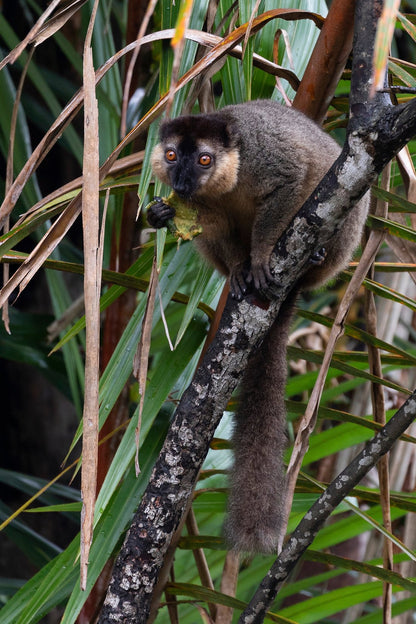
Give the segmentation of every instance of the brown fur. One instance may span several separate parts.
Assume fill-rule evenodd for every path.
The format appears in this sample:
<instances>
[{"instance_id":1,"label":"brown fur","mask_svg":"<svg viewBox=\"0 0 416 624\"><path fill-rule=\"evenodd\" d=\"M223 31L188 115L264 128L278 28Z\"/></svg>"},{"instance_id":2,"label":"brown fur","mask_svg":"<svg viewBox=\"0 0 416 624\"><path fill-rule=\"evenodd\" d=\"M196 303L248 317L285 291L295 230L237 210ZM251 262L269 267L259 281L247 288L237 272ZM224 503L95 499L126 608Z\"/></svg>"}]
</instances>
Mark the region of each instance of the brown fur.
<instances>
[{"instance_id":1,"label":"brown fur","mask_svg":"<svg viewBox=\"0 0 416 624\"><path fill-rule=\"evenodd\" d=\"M161 129L161 142L153 151L152 162L154 173L190 202L195 209L204 233L195 240L199 250L218 270L229 277L232 291L238 297L244 294L246 283L245 267L250 266L250 275L255 285L269 278L269 259L274 246L294 216L340 153L338 144L313 122L297 111L270 101L258 101L224 108L220 112L204 115L181 117L164 124ZM271 552L277 548L281 520L280 503L284 485L283 453L285 446L286 417L284 403L284 393L286 378L286 346L295 294L284 304L277 319L257 352L252 354L244 377L234 435L235 463L231 476L231 490L226 532L229 543L238 551ZM297 288L304 289L315 287L333 277L346 265L358 243L367 213L368 201L366 196L351 210L341 231L336 234L326 249L327 257L321 266L311 268ZM204 169L195 164L201 151L211 153L214 165ZM167 148L177 150L180 166L176 169L166 162L164 155Z\"/></svg>"}]
</instances>

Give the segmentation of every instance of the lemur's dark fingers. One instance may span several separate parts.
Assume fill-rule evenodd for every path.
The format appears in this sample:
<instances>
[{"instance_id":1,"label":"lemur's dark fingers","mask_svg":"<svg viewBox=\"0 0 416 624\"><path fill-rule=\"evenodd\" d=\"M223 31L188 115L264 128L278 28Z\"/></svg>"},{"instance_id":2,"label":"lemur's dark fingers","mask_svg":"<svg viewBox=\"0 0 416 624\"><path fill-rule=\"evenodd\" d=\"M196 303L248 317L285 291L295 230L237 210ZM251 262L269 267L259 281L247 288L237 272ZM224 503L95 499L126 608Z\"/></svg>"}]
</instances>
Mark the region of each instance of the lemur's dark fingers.
<instances>
[{"instance_id":1,"label":"lemur's dark fingers","mask_svg":"<svg viewBox=\"0 0 416 624\"><path fill-rule=\"evenodd\" d=\"M167 222L175 216L175 209L163 202L163 200L159 198L155 198L157 201L149 206L147 210L147 219L150 225L158 229L166 226Z\"/></svg>"},{"instance_id":2,"label":"lemur's dark fingers","mask_svg":"<svg viewBox=\"0 0 416 624\"><path fill-rule=\"evenodd\" d=\"M251 267L251 271L248 280L253 283L255 289L260 291L267 290L269 283L273 281L273 277L270 271L269 261Z\"/></svg>"},{"instance_id":3,"label":"lemur's dark fingers","mask_svg":"<svg viewBox=\"0 0 416 624\"><path fill-rule=\"evenodd\" d=\"M247 268L244 263L244 265L240 265L233 270L230 276L230 289L232 297L238 300L240 300L248 293L249 289L247 284L248 272Z\"/></svg>"},{"instance_id":4,"label":"lemur's dark fingers","mask_svg":"<svg viewBox=\"0 0 416 624\"><path fill-rule=\"evenodd\" d=\"M327 250L323 247L318 250L312 254L309 260L312 264L319 266L323 263L327 255Z\"/></svg>"}]
</instances>

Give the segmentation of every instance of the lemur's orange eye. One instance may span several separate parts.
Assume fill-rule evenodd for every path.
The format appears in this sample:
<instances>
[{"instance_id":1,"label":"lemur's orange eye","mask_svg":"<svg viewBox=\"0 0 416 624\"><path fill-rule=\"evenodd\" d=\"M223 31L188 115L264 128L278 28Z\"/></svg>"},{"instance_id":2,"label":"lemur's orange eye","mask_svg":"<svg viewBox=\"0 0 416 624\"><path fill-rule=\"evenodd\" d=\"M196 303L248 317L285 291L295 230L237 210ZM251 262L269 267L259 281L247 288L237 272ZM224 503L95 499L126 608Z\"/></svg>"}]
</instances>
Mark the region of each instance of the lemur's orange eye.
<instances>
[{"instance_id":1,"label":"lemur's orange eye","mask_svg":"<svg viewBox=\"0 0 416 624\"><path fill-rule=\"evenodd\" d=\"M174 150L170 149L165 152L165 157L168 162L172 162L176 161L177 158L176 153Z\"/></svg>"},{"instance_id":2,"label":"lemur's orange eye","mask_svg":"<svg viewBox=\"0 0 416 624\"><path fill-rule=\"evenodd\" d=\"M199 164L205 167L211 165L212 161L212 157L208 154L201 154L199 157Z\"/></svg>"}]
</instances>

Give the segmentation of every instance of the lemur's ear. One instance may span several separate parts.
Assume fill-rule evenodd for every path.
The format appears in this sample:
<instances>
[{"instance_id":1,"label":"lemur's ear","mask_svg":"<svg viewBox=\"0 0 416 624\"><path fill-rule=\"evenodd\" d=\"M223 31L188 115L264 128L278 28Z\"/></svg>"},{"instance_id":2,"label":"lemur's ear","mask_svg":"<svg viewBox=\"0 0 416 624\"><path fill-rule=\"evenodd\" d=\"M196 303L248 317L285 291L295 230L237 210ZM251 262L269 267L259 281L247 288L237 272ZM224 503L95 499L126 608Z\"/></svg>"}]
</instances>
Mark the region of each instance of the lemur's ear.
<instances>
[{"instance_id":1,"label":"lemur's ear","mask_svg":"<svg viewBox=\"0 0 416 624\"><path fill-rule=\"evenodd\" d=\"M233 147L236 143L237 129L232 121L225 119L223 115L220 113L192 115L181 116L174 119L165 121L161 124L159 133L161 142L174 135L177 139L185 138L192 141L201 140L208 140L219 143L225 147Z\"/></svg>"}]
</instances>

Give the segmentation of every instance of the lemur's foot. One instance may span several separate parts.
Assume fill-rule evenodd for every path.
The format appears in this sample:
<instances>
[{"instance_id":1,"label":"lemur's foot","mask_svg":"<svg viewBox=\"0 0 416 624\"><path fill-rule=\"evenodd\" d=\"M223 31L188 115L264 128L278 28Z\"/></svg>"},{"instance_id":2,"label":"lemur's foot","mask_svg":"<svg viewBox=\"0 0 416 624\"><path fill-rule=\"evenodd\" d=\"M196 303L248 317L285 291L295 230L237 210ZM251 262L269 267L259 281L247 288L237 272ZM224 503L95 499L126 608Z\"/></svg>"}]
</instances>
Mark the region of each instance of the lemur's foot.
<instances>
[{"instance_id":1,"label":"lemur's foot","mask_svg":"<svg viewBox=\"0 0 416 624\"><path fill-rule=\"evenodd\" d=\"M320 266L324 261L326 259L327 253L326 249L323 247L317 251L312 254L310 258L310 262L315 265Z\"/></svg>"}]
</instances>

